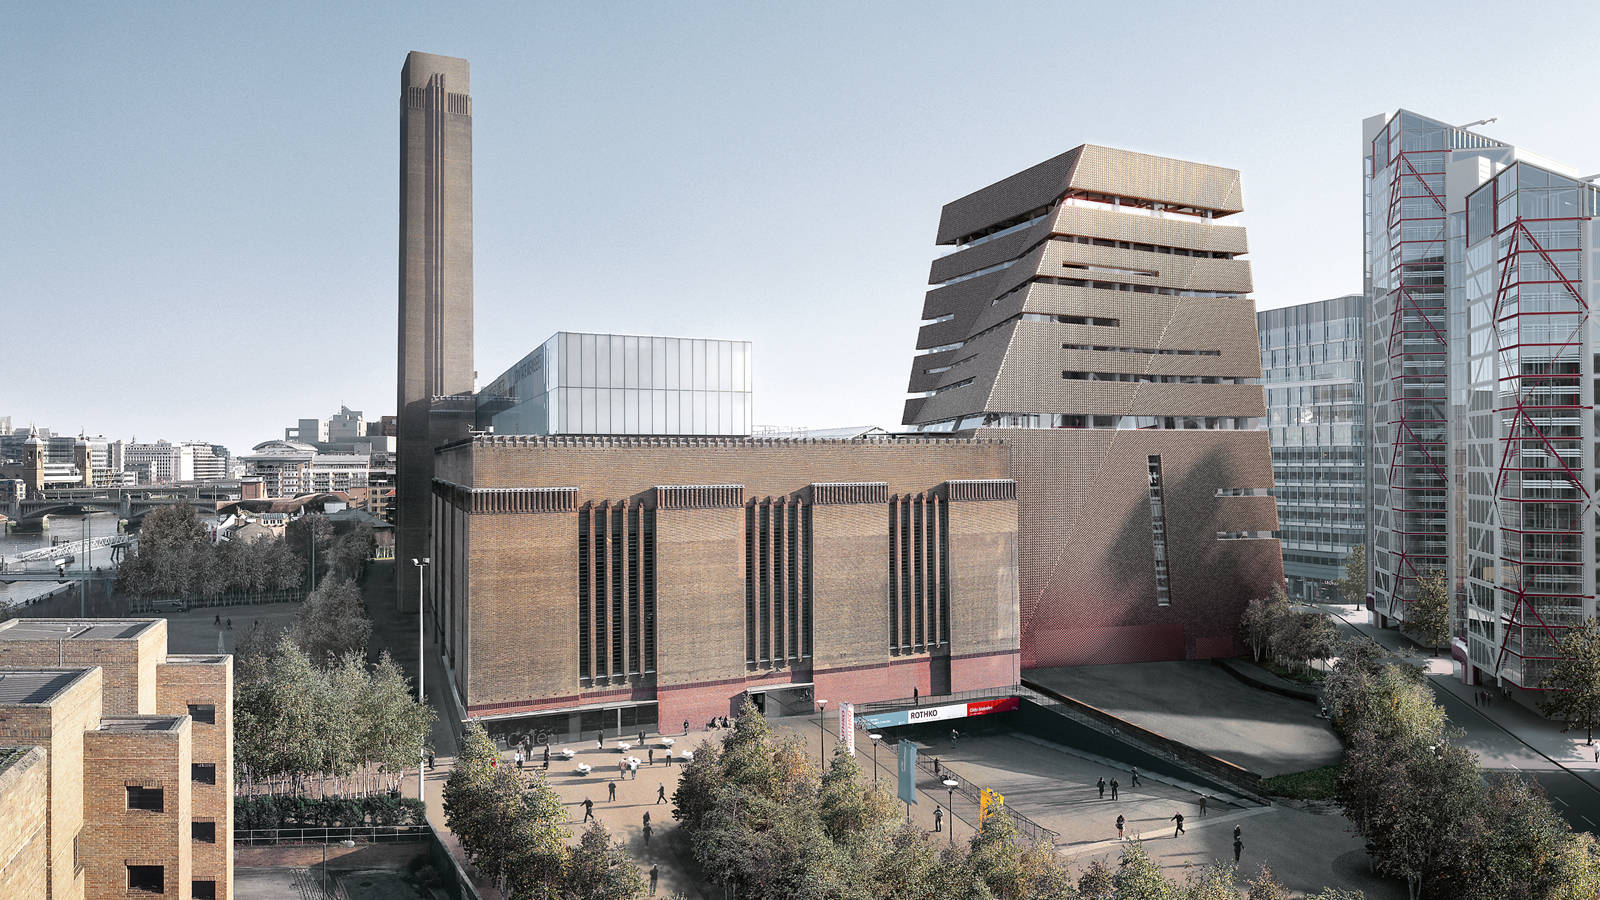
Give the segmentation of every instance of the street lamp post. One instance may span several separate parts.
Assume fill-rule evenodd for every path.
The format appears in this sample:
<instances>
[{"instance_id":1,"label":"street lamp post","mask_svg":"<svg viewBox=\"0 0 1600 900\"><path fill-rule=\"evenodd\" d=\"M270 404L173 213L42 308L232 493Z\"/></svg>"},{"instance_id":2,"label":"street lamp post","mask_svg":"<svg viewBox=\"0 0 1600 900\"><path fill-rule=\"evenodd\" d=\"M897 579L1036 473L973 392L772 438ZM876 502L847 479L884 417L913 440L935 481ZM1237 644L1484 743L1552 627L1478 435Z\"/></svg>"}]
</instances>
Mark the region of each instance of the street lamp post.
<instances>
[{"instance_id":1,"label":"street lamp post","mask_svg":"<svg viewBox=\"0 0 1600 900\"><path fill-rule=\"evenodd\" d=\"M954 825L955 817L953 811L953 792L958 783L954 778L945 778L942 783L947 789L947 804L946 808L948 816L950 819L950 829L949 842L953 847L954 837Z\"/></svg>"},{"instance_id":2,"label":"street lamp post","mask_svg":"<svg viewBox=\"0 0 1600 900\"><path fill-rule=\"evenodd\" d=\"M425 703L424 686L425 655L424 650L424 572L431 563L431 557L413 558L412 562L417 569L419 582L418 601L418 657L417 690L419 704ZM425 737L423 745L419 746L418 799L425 804L424 774L426 754Z\"/></svg>"},{"instance_id":3,"label":"street lamp post","mask_svg":"<svg viewBox=\"0 0 1600 900\"><path fill-rule=\"evenodd\" d=\"M818 711L819 737L819 778L822 770L826 769L825 754L826 750L825 743L825 729L823 716L828 700L824 699L817 699Z\"/></svg>"},{"instance_id":4,"label":"street lamp post","mask_svg":"<svg viewBox=\"0 0 1600 900\"><path fill-rule=\"evenodd\" d=\"M882 739L882 734L874 733L869 735L873 748L874 774L874 785L878 783L877 749Z\"/></svg>"}]
</instances>

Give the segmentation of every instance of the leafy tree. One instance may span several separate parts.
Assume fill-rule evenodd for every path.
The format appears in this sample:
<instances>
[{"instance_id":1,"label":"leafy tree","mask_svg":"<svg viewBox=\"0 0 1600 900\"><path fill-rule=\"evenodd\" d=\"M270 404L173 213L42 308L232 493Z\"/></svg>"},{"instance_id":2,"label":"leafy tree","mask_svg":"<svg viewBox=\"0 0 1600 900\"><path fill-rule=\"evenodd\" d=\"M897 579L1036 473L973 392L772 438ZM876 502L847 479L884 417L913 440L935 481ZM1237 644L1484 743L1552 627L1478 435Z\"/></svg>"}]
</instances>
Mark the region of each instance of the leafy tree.
<instances>
[{"instance_id":1,"label":"leafy tree","mask_svg":"<svg viewBox=\"0 0 1600 900\"><path fill-rule=\"evenodd\" d=\"M1177 887L1164 877L1159 866L1143 847L1141 841L1135 841L1123 851L1119 867L1113 877L1116 900L1178 900Z\"/></svg>"},{"instance_id":2,"label":"leafy tree","mask_svg":"<svg viewBox=\"0 0 1600 900\"><path fill-rule=\"evenodd\" d=\"M886 794L863 780L857 760L840 744L836 748L828 769L823 773L819 795L819 816L829 838L836 843L849 843L855 841L880 841L891 830L896 818L895 802Z\"/></svg>"},{"instance_id":3,"label":"leafy tree","mask_svg":"<svg viewBox=\"0 0 1600 900\"><path fill-rule=\"evenodd\" d=\"M1230 863L1213 863L1190 872L1180 890L1181 900L1238 900L1238 890L1235 885L1237 873L1234 865Z\"/></svg>"},{"instance_id":4,"label":"leafy tree","mask_svg":"<svg viewBox=\"0 0 1600 900\"><path fill-rule=\"evenodd\" d=\"M499 765L498 751L479 723L468 724L455 765L444 791L445 820L476 867L489 879L503 883L515 897L557 898L567 855L564 809L541 773L535 773L533 785L524 791L514 770Z\"/></svg>"},{"instance_id":5,"label":"leafy tree","mask_svg":"<svg viewBox=\"0 0 1600 900\"><path fill-rule=\"evenodd\" d=\"M1401 628L1408 637L1425 647L1438 648L1449 643L1451 633L1449 588L1447 578L1443 570L1431 570L1417 579L1417 598L1405 606L1405 617Z\"/></svg>"},{"instance_id":6,"label":"leafy tree","mask_svg":"<svg viewBox=\"0 0 1600 900\"><path fill-rule=\"evenodd\" d=\"M1302 667L1314 660L1326 660L1337 653L1342 643L1341 635L1329 615L1319 611L1292 611L1285 609L1273 633L1272 643L1275 655L1280 662Z\"/></svg>"},{"instance_id":7,"label":"leafy tree","mask_svg":"<svg viewBox=\"0 0 1600 900\"><path fill-rule=\"evenodd\" d=\"M316 661L340 657L349 652L364 650L372 629L372 623L366 616L359 587L344 577L329 577L311 593L297 611L291 633L295 641Z\"/></svg>"},{"instance_id":8,"label":"leafy tree","mask_svg":"<svg viewBox=\"0 0 1600 900\"><path fill-rule=\"evenodd\" d=\"M1268 867L1263 865L1256 876L1248 882L1247 900L1290 900L1290 892L1276 880Z\"/></svg>"},{"instance_id":9,"label":"leafy tree","mask_svg":"<svg viewBox=\"0 0 1600 900\"><path fill-rule=\"evenodd\" d=\"M641 895L645 888L645 881L638 869L628 857L620 842L614 840L602 824L595 820L583 833L577 846L571 850L566 862L564 881L564 896L577 900L631 900Z\"/></svg>"},{"instance_id":10,"label":"leafy tree","mask_svg":"<svg viewBox=\"0 0 1600 900\"><path fill-rule=\"evenodd\" d=\"M1077 883L1077 888L1083 900L1108 900L1113 897L1115 886L1113 872L1100 859L1094 859L1084 870Z\"/></svg>"},{"instance_id":11,"label":"leafy tree","mask_svg":"<svg viewBox=\"0 0 1600 900\"><path fill-rule=\"evenodd\" d=\"M319 513L307 513L289 522L285 529L284 541L298 556L303 566L314 559L314 575L319 584L323 574L328 571L330 562L329 554L334 538L334 528L331 520Z\"/></svg>"},{"instance_id":12,"label":"leafy tree","mask_svg":"<svg viewBox=\"0 0 1600 900\"><path fill-rule=\"evenodd\" d=\"M1336 589L1345 604L1359 606L1365 603L1367 578L1365 544L1356 544L1347 554L1343 576L1335 582Z\"/></svg>"},{"instance_id":13,"label":"leafy tree","mask_svg":"<svg viewBox=\"0 0 1600 900\"><path fill-rule=\"evenodd\" d=\"M969 843L969 864L977 883L995 897L1074 898L1078 893L1069 872L1050 846L1026 842L1021 839L1009 815L1002 810L988 819Z\"/></svg>"},{"instance_id":14,"label":"leafy tree","mask_svg":"<svg viewBox=\"0 0 1600 900\"><path fill-rule=\"evenodd\" d=\"M1290 610L1286 593L1281 586L1275 586L1269 596L1249 599L1240 621L1247 643L1251 648L1255 661L1260 662L1272 649L1279 622Z\"/></svg>"},{"instance_id":15,"label":"leafy tree","mask_svg":"<svg viewBox=\"0 0 1600 900\"><path fill-rule=\"evenodd\" d=\"M1569 629L1560 643L1560 657L1539 685L1547 690L1547 698L1539 706L1544 714L1585 728L1588 742L1593 745L1595 723L1600 720L1600 625L1592 617Z\"/></svg>"},{"instance_id":16,"label":"leafy tree","mask_svg":"<svg viewBox=\"0 0 1600 900\"><path fill-rule=\"evenodd\" d=\"M201 592L212 548L210 536L191 508L186 506L162 506L146 515L140 528L136 550L118 568L117 590L136 596L181 596Z\"/></svg>"}]
</instances>

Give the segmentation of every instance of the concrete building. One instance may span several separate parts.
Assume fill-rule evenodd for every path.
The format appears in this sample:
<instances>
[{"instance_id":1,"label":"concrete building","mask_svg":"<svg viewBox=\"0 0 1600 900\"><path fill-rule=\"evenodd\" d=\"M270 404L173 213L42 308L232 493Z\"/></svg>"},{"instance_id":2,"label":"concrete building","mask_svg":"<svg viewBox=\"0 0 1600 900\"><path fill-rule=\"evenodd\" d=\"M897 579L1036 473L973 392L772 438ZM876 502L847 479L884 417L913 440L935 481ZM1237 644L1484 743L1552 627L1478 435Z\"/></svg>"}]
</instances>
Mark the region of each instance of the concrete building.
<instances>
[{"instance_id":1,"label":"concrete building","mask_svg":"<svg viewBox=\"0 0 1600 900\"><path fill-rule=\"evenodd\" d=\"M1366 497L1366 424L1364 378L1365 298L1358 294L1258 312L1257 319L1273 461L1274 494L1278 505L1279 533L1289 597L1302 600L1329 599L1332 590L1327 583L1341 577L1349 549L1365 543Z\"/></svg>"},{"instance_id":2,"label":"concrete building","mask_svg":"<svg viewBox=\"0 0 1600 900\"><path fill-rule=\"evenodd\" d=\"M0 624L0 784L0 808L7 812L0 830L0 896L78 900L158 893L199 899L232 897L232 656L183 656L167 654L165 620L16 619Z\"/></svg>"},{"instance_id":3,"label":"concrete building","mask_svg":"<svg viewBox=\"0 0 1600 900\"><path fill-rule=\"evenodd\" d=\"M503 434L750 435L752 412L750 344L745 341L558 332L479 392L476 399L477 428Z\"/></svg>"},{"instance_id":4,"label":"concrete building","mask_svg":"<svg viewBox=\"0 0 1600 900\"><path fill-rule=\"evenodd\" d=\"M1023 667L1229 656L1239 651L1238 620L1244 604L1282 581L1265 412L1245 230L1219 221L1242 210L1239 174L1234 170L1085 144L944 206L936 242L951 249L932 265L903 422L922 432L1002 437L1009 445L1019 502L1022 654Z\"/></svg>"},{"instance_id":5,"label":"concrete building","mask_svg":"<svg viewBox=\"0 0 1600 900\"><path fill-rule=\"evenodd\" d=\"M246 466L246 479L259 479L265 498L290 498L312 493L367 489L370 476L370 456L352 453L322 453L310 445L297 442L272 440L256 445L251 454L241 457Z\"/></svg>"},{"instance_id":6,"label":"concrete building","mask_svg":"<svg viewBox=\"0 0 1600 900\"><path fill-rule=\"evenodd\" d=\"M1373 415L1371 577L1374 613L1382 621L1404 618L1419 575L1442 569L1450 585L1456 650L1469 681L1498 683L1526 702L1536 701L1566 628L1595 615L1596 522L1589 510L1596 436L1589 393L1599 346L1590 326L1588 297L1596 296L1596 277L1586 253L1599 245L1600 191L1569 166L1446 123L1403 110L1367 120L1369 363Z\"/></svg>"},{"instance_id":7,"label":"concrete building","mask_svg":"<svg viewBox=\"0 0 1600 900\"><path fill-rule=\"evenodd\" d=\"M477 436L441 448L434 485L430 617L463 712L503 736L543 727L559 735L604 728L668 730L735 712L745 695L761 697L768 710L812 710L812 697L865 701L1008 686L1017 683L1016 502L1006 446L994 441L938 440L775 441L743 439Z\"/></svg>"},{"instance_id":8,"label":"concrete building","mask_svg":"<svg viewBox=\"0 0 1600 900\"><path fill-rule=\"evenodd\" d=\"M473 350L472 111L467 60L414 52L408 54L401 74L399 240L399 299L397 513L399 557L425 556L429 542L430 497L435 447L466 434L474 416L470 396L475 388ZM399 578L397 598L402 609L416 608L415 586L411 579Z\"/></svg>"}]
</instances>

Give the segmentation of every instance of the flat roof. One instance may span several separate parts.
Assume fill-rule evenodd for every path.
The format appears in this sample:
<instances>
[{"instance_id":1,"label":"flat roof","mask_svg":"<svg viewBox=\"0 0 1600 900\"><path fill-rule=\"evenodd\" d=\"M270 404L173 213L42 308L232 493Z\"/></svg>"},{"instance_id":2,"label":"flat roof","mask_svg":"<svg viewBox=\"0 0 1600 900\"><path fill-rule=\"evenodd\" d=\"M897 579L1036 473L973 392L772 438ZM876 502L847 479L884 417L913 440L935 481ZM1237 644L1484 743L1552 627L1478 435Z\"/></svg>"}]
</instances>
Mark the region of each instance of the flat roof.
<instances>
[{"instance_id":1,"label":"flat roof","mask_svg":"<svg viewBox=\"0 0 1600 900\"><path fill-rule=\"evenodd\" d=\"M84 618L80 619L16 619L0 624L0 640L33 641L85 640L101 641L133 639L156 625L159 619L106 619Z\"/></svg>"},{"instance_id":2,"label":"flat roof","mask_svg":"<svg viewBox=\"0 0 1600 900\"><path fill-rule=\"evenodd\" d=\"M0 705L39 705L48 704L92 669L86 668L68 669L0 669Z\"/></svg>"},{"instance_id":3,"label":"flat roof","mask_svg":"<svg viewBox=\"0 0 1600 900\"><path fill-rule=\"evenodd\" d=\"M140 715L131 716L114 716L101 718L99 732L118 733L131 733L175 731L180 727L184 716Z\"/></svg>"},{"instance_id":4,"label":"flat roof","mask_svg":"<svg viewBox=\"0 0 1600 900\"><path fill-rule=\"evenodd\" d=\"M206 655L184 654L175 655L170 653L165 660L168 665L221 665L230 657L227 655L210 654Z\"/></svg>"}]
</instances>

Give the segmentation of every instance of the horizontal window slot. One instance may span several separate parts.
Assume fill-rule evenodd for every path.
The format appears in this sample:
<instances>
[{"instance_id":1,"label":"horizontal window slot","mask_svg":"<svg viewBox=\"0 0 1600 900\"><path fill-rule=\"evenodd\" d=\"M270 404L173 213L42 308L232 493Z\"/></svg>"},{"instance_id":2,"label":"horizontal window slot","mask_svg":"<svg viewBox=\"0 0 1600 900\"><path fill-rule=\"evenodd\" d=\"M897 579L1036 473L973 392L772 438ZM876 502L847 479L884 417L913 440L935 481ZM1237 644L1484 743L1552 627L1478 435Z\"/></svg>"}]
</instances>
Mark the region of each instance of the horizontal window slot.
<instances>
[{"instance_id":1,"label":"horizontal window slot","mask_svg":"<svg viewBox=\"0 0 1600 900\"><path fill-rule=\"evenodd\" d=\"M1062 343L1062 350L1130 353L1150 355L1198 356L1213 357L1220 356L1220 351L1216 350L1184 349L1165 349L1109 346L1103 345L1085 345Z\"/></svg>"}]
</instances>

